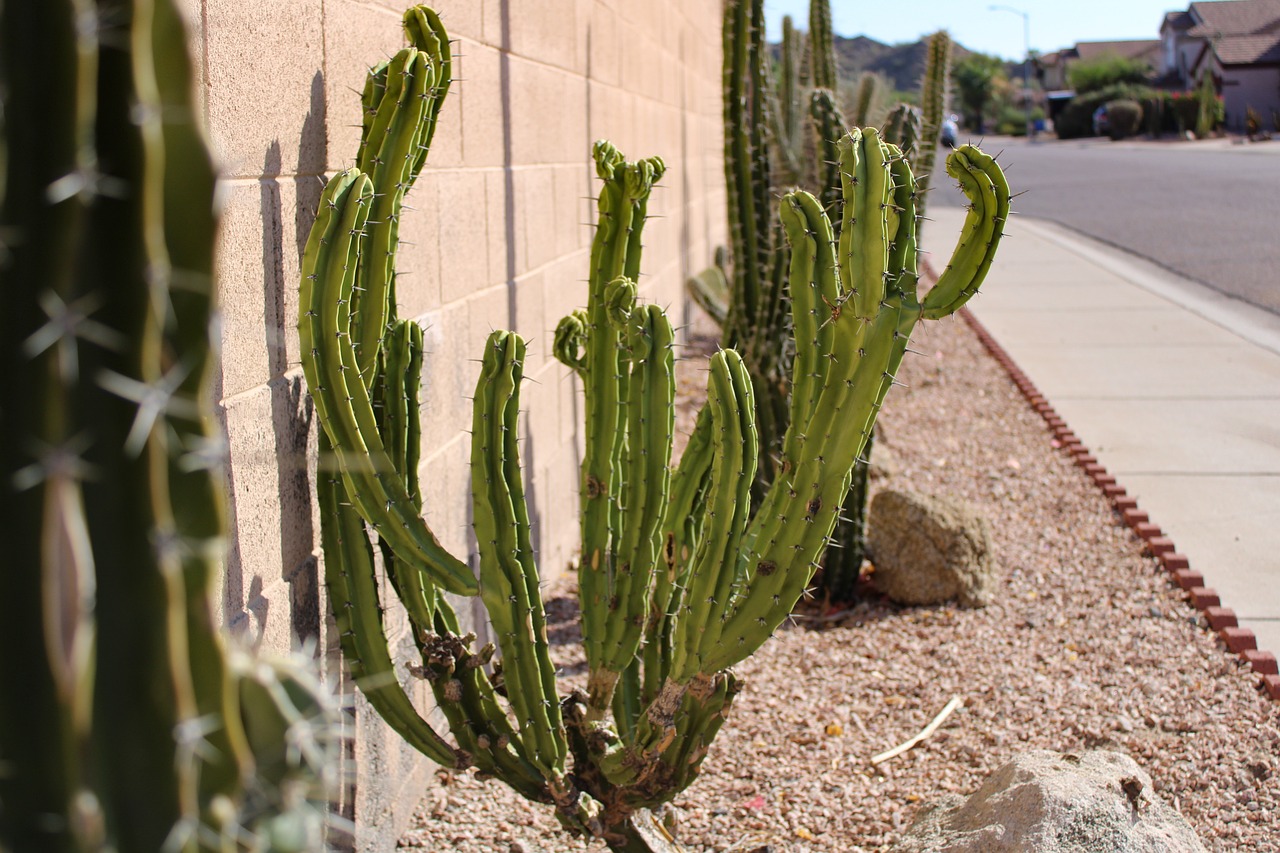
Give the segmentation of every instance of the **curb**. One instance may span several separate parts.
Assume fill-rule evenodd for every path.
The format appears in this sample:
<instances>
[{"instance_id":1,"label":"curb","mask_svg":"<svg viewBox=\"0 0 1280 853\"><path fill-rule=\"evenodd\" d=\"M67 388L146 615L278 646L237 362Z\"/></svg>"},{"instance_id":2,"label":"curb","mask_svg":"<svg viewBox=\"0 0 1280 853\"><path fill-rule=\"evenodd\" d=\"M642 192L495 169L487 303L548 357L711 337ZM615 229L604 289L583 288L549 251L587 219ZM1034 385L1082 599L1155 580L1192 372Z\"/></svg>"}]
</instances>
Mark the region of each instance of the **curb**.
<instances>
[{"instance_id":1,"label":"curb","mask_svg":"<svg viewBox=\"0 0 1280 853\"><path fill-rule=\"evenodd\" d=\"M1075 434L1025 373L968 308L961 308L959 313L988 352L1007 373L1034 411L1041 415L1053 436L1052 445L1072 457L1074 462L1112 503L1123 522L1142 540L1146 550L1158 559L1170 576L1170 582L1185 592L1191 604L1201 612L1209 628L1230 653L1234 654L1260 677L1257 689L1272 700L1280 702L1280 676L1277 672L1277 658L1272 652L1259 650L1253 630L1239 627L1237 616L1231 608L1224 607L1216 590L1206 586L1203 574L1192 569L1186 556L1178 553L1173 542L1102 465Z\"/></svg>"}]
</instances>

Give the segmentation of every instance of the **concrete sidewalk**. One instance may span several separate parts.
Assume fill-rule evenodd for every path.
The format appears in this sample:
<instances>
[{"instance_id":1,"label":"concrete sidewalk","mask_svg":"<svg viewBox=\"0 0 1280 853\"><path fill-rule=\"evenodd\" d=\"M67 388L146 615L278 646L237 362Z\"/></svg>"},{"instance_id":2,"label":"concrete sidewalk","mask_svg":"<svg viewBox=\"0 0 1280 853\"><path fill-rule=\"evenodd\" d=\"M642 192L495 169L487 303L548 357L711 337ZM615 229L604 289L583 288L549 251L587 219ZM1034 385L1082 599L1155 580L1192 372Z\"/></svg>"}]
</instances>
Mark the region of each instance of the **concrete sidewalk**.
<instances>
[{"instance_id":1,"label":"concrete sidewalk","mask_svg":"<svg viewBox=\"0 0 1280 853\"><path fill-rule=\"evenodd\" d=\"M1240 626L1254 630L1260 648L1280 653L1280 318L1049 222L1014 217L986 283L970 308L1101 462L1151 516L1240 619ZM963 220L962 208L930 208L931 231L938 235L958 234Z\"/></svg>"}]
</instances>

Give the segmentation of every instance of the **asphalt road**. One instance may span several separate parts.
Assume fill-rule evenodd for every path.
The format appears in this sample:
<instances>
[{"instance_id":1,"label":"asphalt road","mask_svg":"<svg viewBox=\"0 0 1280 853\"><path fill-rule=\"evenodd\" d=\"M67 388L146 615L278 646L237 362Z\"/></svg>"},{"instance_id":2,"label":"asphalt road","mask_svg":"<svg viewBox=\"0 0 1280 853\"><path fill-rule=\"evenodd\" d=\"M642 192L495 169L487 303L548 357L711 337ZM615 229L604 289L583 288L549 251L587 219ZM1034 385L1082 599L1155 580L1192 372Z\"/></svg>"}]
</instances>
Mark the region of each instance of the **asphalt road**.
<instances>
[{"instance_id":1,"label":"asphalt road","mask_svg":"<svg viewBox=\"0 0 1280 853\"><path fill-rule=\"evenodd\" d=\"M998 151L1013 192L1026 192L1012 202L1014 213L1051 220L1099 240L1129 250L1166 268L1280 315L1280 140L1242 147L1220 142L1191 143L1109 142L1105 140L1051 141L1034 144L1008 139L988 139L981 146L991 154ZM931 202L959 206L966 202L952 181L943 179Z\"/></svg>"}]
</instances>

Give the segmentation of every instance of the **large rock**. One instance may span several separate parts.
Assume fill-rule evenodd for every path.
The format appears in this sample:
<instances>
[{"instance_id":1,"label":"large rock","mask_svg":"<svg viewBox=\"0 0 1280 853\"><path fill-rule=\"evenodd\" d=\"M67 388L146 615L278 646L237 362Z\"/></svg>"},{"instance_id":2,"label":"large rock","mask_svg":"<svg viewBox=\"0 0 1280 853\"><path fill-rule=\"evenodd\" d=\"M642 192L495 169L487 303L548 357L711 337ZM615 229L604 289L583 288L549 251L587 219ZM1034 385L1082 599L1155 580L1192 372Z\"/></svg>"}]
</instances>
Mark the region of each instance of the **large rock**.
<instances>
[{"instance_id":1,"label":"large rock","mask_svg":"<svg viewBox=\"0 0 1280 853\"><path fill-rule=\"evenodd\" d=\"M893 600L902 604L927 605L956 599L964 606L984 606L992 600L997 582L991 557L990 534L985 520L963 504L953 500L887 489L882 489L871 501L868 520L868 552L875 569L873 577L876 586Z\"/></svg>"},{"instance_id":2,"label":"large rock","mask_svg":"<svg viewBox=\"0 0 1280 853\"><path fill-rule=\"evenodd\" d=\"M968 799L953 794L941 803L924 808L893 853L1204 853L1205 849L1183 817L1154 794L1150 777L1128 756L1101 750L1074 755L1038 750L1020 754L999 769Z\"/></svg>"}]
</instances>

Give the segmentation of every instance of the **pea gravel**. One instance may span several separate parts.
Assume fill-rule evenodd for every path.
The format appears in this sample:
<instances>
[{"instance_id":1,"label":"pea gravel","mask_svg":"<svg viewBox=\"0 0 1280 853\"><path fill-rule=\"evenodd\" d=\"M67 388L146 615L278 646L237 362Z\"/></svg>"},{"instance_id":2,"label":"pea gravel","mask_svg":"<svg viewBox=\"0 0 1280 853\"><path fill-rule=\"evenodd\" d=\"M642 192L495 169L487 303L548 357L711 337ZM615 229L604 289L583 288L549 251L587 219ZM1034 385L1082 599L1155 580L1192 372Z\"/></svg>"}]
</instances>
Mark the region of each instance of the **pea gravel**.
<instances>
[{"instance_id":1,"label":"pea gravel","mask_svg":"<svg viewBox=\"0 0 1280 853\"><path fill-rule=\"evenodd\" d=\"M705 762L702 777L674 800L678 839L692 851L877 851L891 848L921 805L943 792L968 793L1016 751L1037 748L1070 751L1102 747L1130 755L1153 776L1157 793L1182 812L1211 851L1280 851L1280 704L1261 696L1254 675L1225 650L1096 488L1052 443L1048 430L962 320L919 325L908 357L880 418L873 488L888 486L965 499L991 522L995 561L1005 575L994 605L975 611L951 606L903 608L871 596L842 613L812 602L738 671L747 685ZM514 853L606 849L569 838L544 807L527 804L498 782L479 783L467 773L439 773L399 846L409 849ZM569 684L583 679L571 571L549 588L553 650ZM714 328L697 319L681 364L678 432L690 429L706 358L714 349ZM935 734L912 750L873 769L869 759L918 733L955 696L964 703Z\"/></svg>"}]
</instances>

